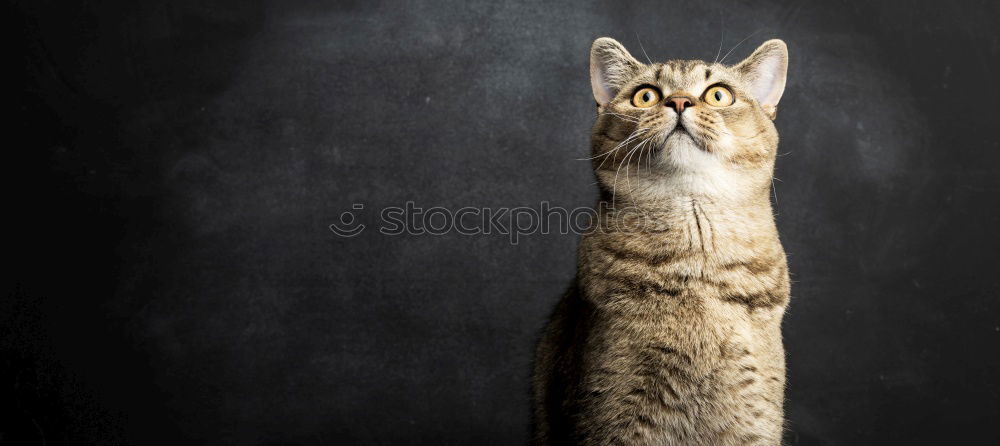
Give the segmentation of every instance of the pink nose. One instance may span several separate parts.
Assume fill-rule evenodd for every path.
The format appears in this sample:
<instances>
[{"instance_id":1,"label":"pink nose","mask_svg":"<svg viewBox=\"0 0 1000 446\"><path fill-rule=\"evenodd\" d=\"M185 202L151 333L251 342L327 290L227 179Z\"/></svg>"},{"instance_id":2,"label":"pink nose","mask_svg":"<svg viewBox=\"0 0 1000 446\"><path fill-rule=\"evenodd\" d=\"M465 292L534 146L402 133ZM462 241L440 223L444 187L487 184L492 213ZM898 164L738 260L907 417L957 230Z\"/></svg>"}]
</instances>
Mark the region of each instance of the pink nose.
<instances>
[{"instance_id":1,"label":"pink nose","mask_svg":"<svg viewBox=\"0 0 1000 446\"><path fill-rule=\"evenodd\" d=\"M690 97L686 96L671 96L666 99L665 104L669 107L673 108L678 114L682 112L686 107L690 107L693 103Z\"/></svg>"}]
</instances>

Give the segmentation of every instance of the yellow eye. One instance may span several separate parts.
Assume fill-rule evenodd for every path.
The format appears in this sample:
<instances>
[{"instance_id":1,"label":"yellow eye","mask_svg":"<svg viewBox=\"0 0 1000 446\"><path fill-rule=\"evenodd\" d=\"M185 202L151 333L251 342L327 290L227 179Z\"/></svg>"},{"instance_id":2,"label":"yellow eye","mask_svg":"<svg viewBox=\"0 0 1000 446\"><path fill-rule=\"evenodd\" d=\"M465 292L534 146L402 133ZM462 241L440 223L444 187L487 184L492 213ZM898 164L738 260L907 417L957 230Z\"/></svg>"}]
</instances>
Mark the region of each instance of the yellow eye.
<instances>
[{"instance_id":1,"label":"yellow eye","mask_svg":"<svg viewBox=\"0 0 1000 446\"><path fill-rule=\"evenodd\" d=\"M711 106L722 107L728 106L734 104L734 97L731 91L726 87L717 85L710 88L704 93L704 101Z\"/></svg>"},{"instance_id":2,"label":"yellow eye","mask_svg":"<svg viewBox=\"0 0 1000 446\"><path fill-rule=\"evenodd\" d=\"M655 88L649 87L645 87L638 90L633 97L633 105L640 108L648 108L658 104L661 98L659 93Z\"/></svg>"}]
</instances>

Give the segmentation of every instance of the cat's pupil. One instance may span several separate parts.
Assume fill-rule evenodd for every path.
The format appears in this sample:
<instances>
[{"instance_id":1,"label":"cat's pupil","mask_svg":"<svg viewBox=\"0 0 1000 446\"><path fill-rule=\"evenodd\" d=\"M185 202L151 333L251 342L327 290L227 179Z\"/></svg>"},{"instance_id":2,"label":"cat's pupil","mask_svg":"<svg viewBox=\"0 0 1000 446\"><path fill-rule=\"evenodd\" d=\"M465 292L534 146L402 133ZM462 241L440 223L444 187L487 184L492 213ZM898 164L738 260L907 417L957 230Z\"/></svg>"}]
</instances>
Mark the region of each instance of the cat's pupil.
<instances>
[{"instance_id":1,"label":"cat's pupil","mask_svg":"<svg viewBox=\"0 0 1000 446\"><path fill-rule=\"evenodd\" d=\"M723 95L721 91L716 91L715 96L716 100L721 102L723 98Z\"/></svg>"},{"instance_id":2,"label":"cat's pupil","mask_svg":"<svg viewBox=\"0 0 1000 446\"><path fill-rule=\"evenodd\" d=\"M650 92L646 92L643 96L644 103L645 102L652 102L653 98L653 94Z\"/></svg>"}]
</instances>

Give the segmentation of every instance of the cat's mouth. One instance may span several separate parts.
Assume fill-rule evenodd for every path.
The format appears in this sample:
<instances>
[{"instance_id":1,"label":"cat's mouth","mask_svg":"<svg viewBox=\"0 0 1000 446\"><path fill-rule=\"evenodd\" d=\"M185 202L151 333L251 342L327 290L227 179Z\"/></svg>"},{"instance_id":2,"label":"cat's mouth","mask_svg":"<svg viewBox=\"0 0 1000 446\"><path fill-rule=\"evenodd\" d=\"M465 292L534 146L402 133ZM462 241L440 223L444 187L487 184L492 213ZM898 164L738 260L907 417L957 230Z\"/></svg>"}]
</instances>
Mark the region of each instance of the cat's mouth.
<instances>
[{"instance_id":1,"label":"cat's mouth","mask_svg":"<svg viewBox=\"0 0 1000 446\"><path fill-rule=\"evenodd\" d=\"M675 125L673 129L669 130L671 131L667 133L667 138L675 135L676 134L679 136L683 135L692 136L688 130L685 126L682 119L677 118Z\"/></svg>"},{"instance_id":2,"label":"cat's mouth","mask_svg":"<svg viewBox=\"0 0 1000 446\"><path fill-rule=\"evenodd\" d=\"M675 127L666 134L666 139L670 139L672 137L680 137L685 136L690 137L692 136L688 130L684 126L679 120Z\"/></svg>"},{"instance_id":3,"label":"cat's mouth","mask_svg":"<svg viewBox=\"0 0 1000 446\"><path fill-rule=\"evenodd\" d=\"M682 148L689 147L696 150L707 151L689 129L678 123L675 127L669 131L664 139L663 148L673 152L677 150L685 151Z\"/></svg>"},{"instance_id":4,"label":"cat's mouth","mask_svg":"<svg viewBox=\"0 0 1000 446\"><path fill-rule=\"evenodd\" d=\"M666 146L677 144L689 144L703 151L710 152L710 150L705 146L703 141L697 136L697 128L695 132L693 132L684 124L683 120L678 119L675 126L666 134L665 141L667 141Z\"/></svg>"}]
</instances>

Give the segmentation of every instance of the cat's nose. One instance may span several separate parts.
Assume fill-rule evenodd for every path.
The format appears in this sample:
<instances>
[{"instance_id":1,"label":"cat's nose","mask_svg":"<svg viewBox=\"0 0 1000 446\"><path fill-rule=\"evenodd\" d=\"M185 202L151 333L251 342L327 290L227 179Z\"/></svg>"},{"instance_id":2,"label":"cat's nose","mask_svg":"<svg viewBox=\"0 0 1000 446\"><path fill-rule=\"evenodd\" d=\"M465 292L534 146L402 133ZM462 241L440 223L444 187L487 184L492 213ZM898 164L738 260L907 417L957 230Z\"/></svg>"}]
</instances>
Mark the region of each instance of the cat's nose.
<instances>
[{"instance_id":1,"label":"cat's nose","mask_svg":"<svg viewBox=\"0 0 1000 446\"><path fill-rule=\"evenodd\" d=\"M686 107L690 107L693 105L693 101L690 96L682 95L673 95L666 98L665 105L675 110L678 114L682 112Z\"/></svg>"}]
</instances>

